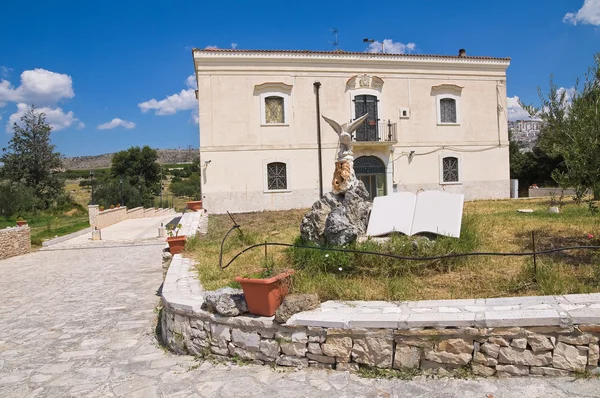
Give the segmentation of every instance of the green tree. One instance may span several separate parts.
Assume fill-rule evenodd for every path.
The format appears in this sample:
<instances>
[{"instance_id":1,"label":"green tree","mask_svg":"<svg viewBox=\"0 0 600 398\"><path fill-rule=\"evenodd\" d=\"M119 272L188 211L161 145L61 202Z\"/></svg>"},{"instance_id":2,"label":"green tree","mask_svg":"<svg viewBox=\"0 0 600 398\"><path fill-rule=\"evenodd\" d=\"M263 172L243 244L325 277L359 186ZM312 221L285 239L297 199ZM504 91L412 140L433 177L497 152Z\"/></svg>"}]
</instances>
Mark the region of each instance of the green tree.
<instances>
[{"instance_id":1,"label":"green tree","mask_svg":"<svg viewBox=\"0 0 600 398\"><path fill-rule=\"evenodd\" d=\"M51 127L46 121L46 117L44 113L38 111L32 106L21 118L21 125L15 123L13 127L13 136L9 142L8 148L3 148L3 154L0 158L0 162L4 164L2 171L3 177L14 183L21 184L32 189L40 204L47 208L60 196L64 193L64 182L57 173L62 165L60 153L55 152L55 146L50 142Z\"/></svg>"},{"instance_id":2,"label":"green tree","mask_svg":"<svg viewBox=\"0 0 600 398\"><path fill-rule=\"evenodd\" d=\"M588 189L593 193L595 201L600 198L600 52L594 56L594 65L590 67L581 91L577 82L570 101L567 91L558 89L551 76L548 96L544 97L540 91L541 108L537 109L530 106L526 107L530 114L539 114L545 124L540 135L539 147L550 157L556 159L562 159L560 166L553 171L552 178L563 187L568 185L580 191Z\"/></svg>"},{"instance_id":3,"label":"green tree","mask_svg":"<svg viewBox=\"0 0 600 398\"><path fill-rule=\"evenodd\" d=\"M111 176L116 179L123 177L127 179L129 185L136 187L141 185L144 190L149 190L153 192L158 192L160 180L160 165L157 163L158 155L157 151L147 146L141 147L132 147L127 150L118 152L112 157L111 172Z\"/></svg>"}]
</instances>

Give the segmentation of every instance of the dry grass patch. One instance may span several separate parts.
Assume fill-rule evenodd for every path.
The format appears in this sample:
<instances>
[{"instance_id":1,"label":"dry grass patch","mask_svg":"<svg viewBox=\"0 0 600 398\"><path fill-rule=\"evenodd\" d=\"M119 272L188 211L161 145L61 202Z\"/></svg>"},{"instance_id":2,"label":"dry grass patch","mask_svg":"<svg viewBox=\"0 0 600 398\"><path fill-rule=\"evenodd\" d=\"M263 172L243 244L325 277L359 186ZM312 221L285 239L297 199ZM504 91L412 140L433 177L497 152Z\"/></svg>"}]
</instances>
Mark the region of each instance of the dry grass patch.
<instances>
[{"instance_id":1,"label":"dry grass patch","mask_svg":"<svg viewBox=\"0 0 600 398\"><path fill-rule=\"evenodd\" d=\"M538 257L536 275L531 257L471 257L448 261L427 261L409 262L373 256L276 247L269 247L266 256L274 261L279 269L294 268L299 270L293 280L292 291L317 293L321 299L386 300L439 299L580 293L600 291L600 265L598 252L579 250ZM370 242L351 247L365 250L380 251L409 256L420 256L478 251L495 252L523 252L532 250L531 230L536 231L536 250L567 246L600 244L600 217L590 215L586 205L577 205L569 200L558 215L547 213L549 199L467 202L465 206L461 239L437 238L433 244L414 247L415 237L395 236L384 248ZM227 215L210 215L208 235L189 248L188 255L197 259L199 276L205 288L211 290L226 286L235 286L234 277L250 274L261 268L265 260L265 248L255 248L243 254L225 270L219 269L219 252L222 238L233 224ZM307 210L284 211L238 214L233 216L241 226L241 232L233 231L224 246L223 264L249 245L264 242L298 243L300 221ZM531 208L535 213L527 214L516 212L522 208ZM587 238L590 233L595 235L593 239Z\"/></svg>"}]
</instances>

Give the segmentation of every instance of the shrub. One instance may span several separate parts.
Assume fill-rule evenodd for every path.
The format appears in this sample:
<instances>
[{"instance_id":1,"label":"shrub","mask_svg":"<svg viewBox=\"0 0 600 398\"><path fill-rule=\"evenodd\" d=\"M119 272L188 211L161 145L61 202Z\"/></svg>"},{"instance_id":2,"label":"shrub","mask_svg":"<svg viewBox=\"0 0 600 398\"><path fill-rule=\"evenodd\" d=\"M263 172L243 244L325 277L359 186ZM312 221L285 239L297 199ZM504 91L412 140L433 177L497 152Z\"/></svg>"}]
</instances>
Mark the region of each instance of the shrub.
<instances>
[{"instance_id":1,"label":"shrub","mask_svg":"<svg viewBox=\"0 0 600 398\"><path fill-rule=\"evenodd\" d=\"M34 189L25 186L21 184L9 183L0 184L0 215L7 219L8 219L14 216L20 217L27 212L34 211L36 207L37 202Z\"/></svg>"}]
</instances>

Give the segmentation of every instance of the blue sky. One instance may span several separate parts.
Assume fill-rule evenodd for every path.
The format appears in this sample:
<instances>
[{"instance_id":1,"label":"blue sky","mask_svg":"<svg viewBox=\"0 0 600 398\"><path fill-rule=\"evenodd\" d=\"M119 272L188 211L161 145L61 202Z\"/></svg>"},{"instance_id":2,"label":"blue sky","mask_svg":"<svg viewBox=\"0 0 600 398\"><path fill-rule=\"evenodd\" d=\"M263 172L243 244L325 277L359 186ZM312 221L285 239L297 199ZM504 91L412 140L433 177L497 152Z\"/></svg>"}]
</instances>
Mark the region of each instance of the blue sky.
<instances>
[{"instance_id":1,"label":"blue sky","mask_svg":"<svg viewBox=\"0 0 600 398\"><path fill-rule=\"evenodd\" d=\"M460 47L470 54L513 58L508 73L508 92L513 118L523 113L516 104L516 95L526 102L537 102L537 86L547 89L549 75L553 73L558 87L570 88L591 64L593 53L600 51L600 0L454 1L385 1L373 2L337 1L222 1L215 2L151 1L31 1L25 2L4 2L2 6L3 21L0 27L0 147L5 147L11 136L11 125L31 102L45 111L55 128L51 138L60 152L67 156L90 155L121 150L133 145L149 145L157 148L198 147L198 130L189 78L194 72L190 48L212 46L230 49L233 43L240 49L293 49L330 50L333 37L329 29L339 28L339 48L348 51L366 51L364 37L392 40L386 48L414 53L455 55Z\"/></svg>"}]
</instances>

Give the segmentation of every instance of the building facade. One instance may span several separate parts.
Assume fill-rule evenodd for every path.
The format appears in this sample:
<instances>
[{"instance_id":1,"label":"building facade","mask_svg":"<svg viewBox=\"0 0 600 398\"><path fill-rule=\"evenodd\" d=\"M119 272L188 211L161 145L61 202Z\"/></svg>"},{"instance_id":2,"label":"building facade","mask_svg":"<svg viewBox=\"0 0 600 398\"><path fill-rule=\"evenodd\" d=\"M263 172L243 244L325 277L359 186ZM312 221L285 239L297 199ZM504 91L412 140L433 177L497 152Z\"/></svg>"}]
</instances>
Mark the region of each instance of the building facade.
<instances>
[{"instance_id":1,"label":"building facade","mask_svg":"<svg viewBox=\"0 0 600 398\"><path fill-rule=\"evenodd\" d=\"M198 85L202 193L206 207L217 213L308 208L318 199L321 191L330 192L338 141L337 134L318 115L324 115L342 124L369 113L367 120L353 135L355 172L373 197L402 191L439 190L465 194L467 200L509 197L509 159L506 102L506 70L510 62L508 58L384 54L336 52L226 50L194 50L193 56Z\"/></svg>"}]
</instances>

